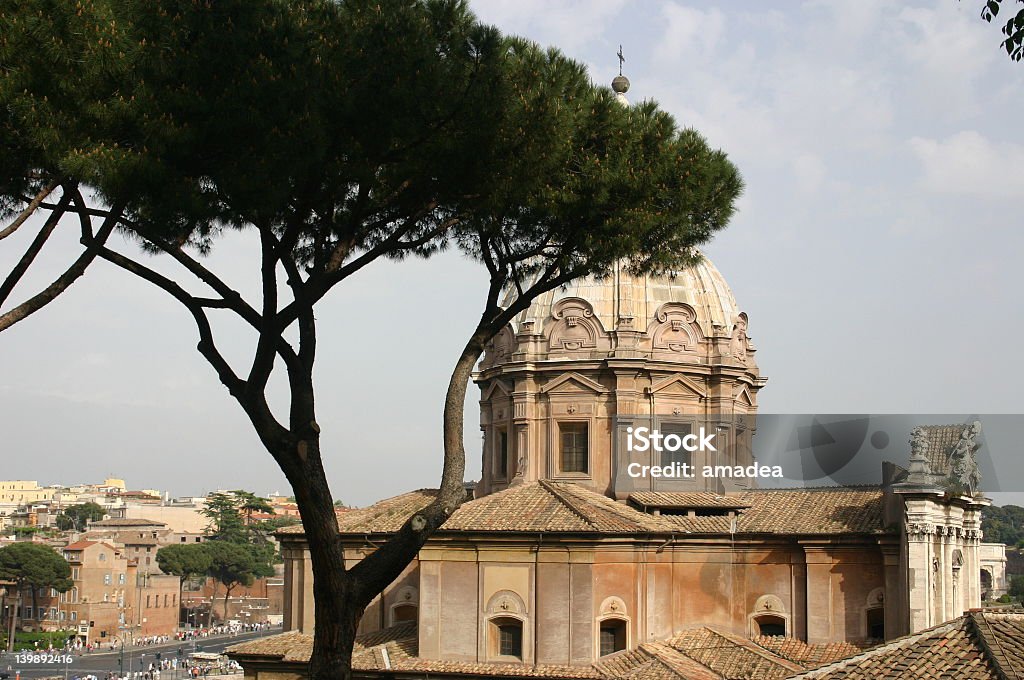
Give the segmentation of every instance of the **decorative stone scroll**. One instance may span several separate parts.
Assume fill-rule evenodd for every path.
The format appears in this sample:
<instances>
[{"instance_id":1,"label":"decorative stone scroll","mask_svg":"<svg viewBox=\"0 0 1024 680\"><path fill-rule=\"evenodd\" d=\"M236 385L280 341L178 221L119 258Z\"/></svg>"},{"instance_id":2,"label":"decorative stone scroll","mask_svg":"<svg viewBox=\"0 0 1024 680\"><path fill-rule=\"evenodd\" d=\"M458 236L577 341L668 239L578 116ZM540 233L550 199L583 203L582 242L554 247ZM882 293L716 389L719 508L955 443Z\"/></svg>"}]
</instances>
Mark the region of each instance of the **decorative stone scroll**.
<instances>
[{"instance_id":1,"label":"decorative stone scroll","mask_svg":"<svg viewBox=\"0 0 1024 680\"><path fill-rule=\"evenodd\" d=\"M652 332L652 347L656 350L665 350L677 353L693 352L697 350L701 335L699 328L696 323L696 313L692 307L684 303L669 302L661 306L654 315L657 323Z\"/></svg>"},{"instance_id":2,"label":"decorative stone scroll","mask_svg":"<svg viewBox=\"0 0 1024 680\"><path fill-rule=\"evenodd\" d=\"M577 350L592 349L597 346L598 336L603 332L595 317L592 305L582 298L570 297L561 300L555 304L552 313L552 318L558 321L552 327L549 337L549 349L554 350L558 349L572 351Z\"/></svg>"}]
</instances>

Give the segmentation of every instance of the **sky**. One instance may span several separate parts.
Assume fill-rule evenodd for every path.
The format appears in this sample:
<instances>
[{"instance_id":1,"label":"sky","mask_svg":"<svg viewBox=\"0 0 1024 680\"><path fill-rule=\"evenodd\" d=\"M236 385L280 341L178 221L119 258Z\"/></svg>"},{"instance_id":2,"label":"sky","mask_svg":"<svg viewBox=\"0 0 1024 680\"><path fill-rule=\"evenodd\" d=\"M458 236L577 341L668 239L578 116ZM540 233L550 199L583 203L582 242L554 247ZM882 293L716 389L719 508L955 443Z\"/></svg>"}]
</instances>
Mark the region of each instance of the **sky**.
<instances>
[{"instance_id":1,"label":"sky","mask_svg":"<svg viewBox=\"0 0 1024 680\"><path fill-rule=\"evenodd\" d=\"M728 279L741 308L748 313L759 365L769 381L758 397L764 413L1024 414L1018 346L1024 331L1024 236L1018 206L1024 191L1024 64L1013 64L999 47L999 28L981 21L976 0L705 3L651 0L476 0L469 3L482 20L562 51L586 64L594 81L606 85L618 72L617 50L622 45L632 101L655 99L684 126L698 129L739 166L747 186L732 224L704 251ZM173 497L229 487L288 494L287 485L239 409L195 350L196 334L189 318L175 302L99 262L69 292L43 312L0 335L0 479L34 479L43 484L98 481L109 475L126 478L130 487L168 490ZM336 289L317 311L320 329L317 384L325 463L335 497L354 506L436 483L440 477L442 404L449 371L479 312L485 278L479 267L451 253L426 262L377 263ZM239 234L218 243L208 263L245 291L255 289L250 274L258 248L251 235ZM20 292L49 281L78 251L73 225L63 228ZM472 386L467 401L468 477L479 475L478 392ZM251 344L239 327L220 325L229 356L241 359ZM14 256L7 242L0 251L0 272L8 269Z\"/></svg>"}]
</instances>

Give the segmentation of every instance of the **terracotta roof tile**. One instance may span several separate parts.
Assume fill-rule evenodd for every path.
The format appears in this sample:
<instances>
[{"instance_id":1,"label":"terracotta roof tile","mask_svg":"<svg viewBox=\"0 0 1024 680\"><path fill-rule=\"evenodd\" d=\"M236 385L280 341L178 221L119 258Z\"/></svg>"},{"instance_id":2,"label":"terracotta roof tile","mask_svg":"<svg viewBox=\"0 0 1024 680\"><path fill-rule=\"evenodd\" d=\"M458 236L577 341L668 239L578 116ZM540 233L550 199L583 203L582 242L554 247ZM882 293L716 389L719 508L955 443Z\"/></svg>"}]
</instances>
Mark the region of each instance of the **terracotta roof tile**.
<instances>
[{"instance_id":1,"label":"terracotta roof tile","mask_svg":"<svg viewBox=\"0 0 1024 680\"><path fill-rule=\"evenodd\" d=\"M631 503L641 508L692 509L708 508L713 509L736 509L749 507L749 503L735 495L723 495L707 492L665 492L648 491L631 493L628 499Z\"/></svg>"},{"instance_id":2,"label":"terracotta roof tile","mask_svg":"<svg viewBox=\"0 0 1024 680\"><path fill-rule=\"evenodd\" d=\"M809 644L797 638L777 636L759 636L753 639L754 643L781 657L798 664L807 669L816 668L848 657L861 652L862 648L844 641L840 642Z\"/></svg>"},{"instance_id":3,"label":"terracotta roof tile","mask_svg":"<svg viewBox=\"0 0 1024 680\"><path fill-rule=\"evenodd\" d=\"M768 489L744 492L740 496L751 503L751 507L739 514L737 533L833 534L838 533L880 533L884 531L883 490L879 487L836 487L812 489Z\"/></svg>"},{"instance_id":4,"label":"terracotta roof tile","mask_svg":"<svg viewBox=\"0 0 1024 680\"><path fill-rule=\"evenodd\" d=\"M771 680L777 678L783 678L804 669L796 663L788 661L741 637L704 627L684 632L666 640L664 644L678 651L691 659L728 679Z\"/></svg>"},{"instance_id":5,"label":"terracotta roof tile","mask_svg":"<svg viewBox=\"0 0 1024 680\"><path fill-rule=\"evenodd\" d=\"M476 532L529 532L624 534L716 533L833 534L863 533L874 534L883 532L883 490L879 487L766 490L747 491L725 497L737 507L735 525L730 517L646 513L573 483L540 481L511 488L467 502L443 525L441 531ZM430 503L436 495L436 490L419 490L384 500L366 508L352 510L338 517L340 532L350 534L390 533L398 530L410 516ZM691 502L692 494L681 494L684 498L673 501L675 494L660 492L662 502ZM281 529L278 534L302 534L301 524Z\"/></svg>"},{"instance_id":6,"label":"terracotta roof tile","mask_svg":"<svg viewBox=\"0 0 1024 680\"><path fill-rule=\"evenodd\" d=\"M1009 678L1016 678L1024 680L1024 612L1018 611L981 611L968 614L980 646L986 651L991 661Z\"/></svg>"},{"instance_id":7,"label":"terracotta roof tile","mask_svg":"<svg viewBox=\"0 0 1024 680\"><path fill-rule=\"evenodd\" d=\"M699 628L681 633L668 640L641 644L639 648L607 656L590 665L547 665L463 662L421 659L417 657L417 639L415 623L409 622L359 638L354 648L353 669L360 671L391 671L404 673L536 678L563 678L571 680L772 680L784 678L802 670L798 664L787 660L748 640L708 628ZM312 649L312 635L295 632L281 634L229 647L228 653L245 664L246 657L297 663L308 662ZM387 666L383 652L387 649Z\"/></svg>"},{"instance_id":8,"label":"terracotta roof tile","mask_svg":"<svg viewBox=\"0 0 1024 680\"><path fill-rule=\"evenodd\" d=\"M167 526L166 523L146 519L130 518L112 518L88 523L90 527L124 527L147 526Z\"/></svg>"},{"instance_id":9,"label":"terracotta roof tile","mask_svg":"<svg viewBox=\"0 0 1024 680\"><path fill-rule=\"evenodd\" d=\"M840 661L794 676L802 678L856 680L937 680L951 678L966 680L999 680L1024 678L1024 612L974 612L918 633L900 638Z\"/></svg>"}]
</instances>

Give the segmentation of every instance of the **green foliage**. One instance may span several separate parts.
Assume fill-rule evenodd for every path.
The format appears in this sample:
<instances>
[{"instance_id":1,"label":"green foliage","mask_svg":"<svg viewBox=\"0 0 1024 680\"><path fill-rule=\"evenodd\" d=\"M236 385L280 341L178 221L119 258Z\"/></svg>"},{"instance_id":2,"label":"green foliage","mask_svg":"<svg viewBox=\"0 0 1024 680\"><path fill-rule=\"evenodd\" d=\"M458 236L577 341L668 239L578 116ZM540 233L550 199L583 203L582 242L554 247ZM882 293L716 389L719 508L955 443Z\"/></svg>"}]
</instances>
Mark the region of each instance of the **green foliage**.
<instances>
[{"instance_id":1,"label":"green foliage","mask_svg":"<svg viewBox=\"0 0 1024 680\"><path fill-rule=\"evenodd\" d=\"M98 521L103 519L105 515L104 509L99 505L93 502L88 502L80 504L72 505L64 509L56 518L57 527L63 531L73 530L78 531L84 531L89 522Z\"/></svg>"},{"instance_id":2,"label":"green foliage","mask_svg":"<svg viewBox=\"0 0 1024 680\"><path fill-rule=\"evenodd\" d=\"M265 550L260 546L244 545L222 541L210 541L203 544L209 557L210 565L207 574L230 589L238 585L251 585L255 579L273 575L273 567L269 564Z\"/></svg>"},{"instance_id":3,"label":"green foliage","mask_svg":"<svg viewBox=\"0 0 1024 680\"><path fill-rule=\"evenodd\" d=\"M1012 598L1023 604L1024 604L1024 575L1017 574L1010 577L1010 583L1008 593Z\"/></svg>"},{"instance_id":4,"label":"green foliage","mask_svg":"<svg viewBox=\"0 0 1024 680\"><path fill-rule=\"evenodd\" d=\"M243 519L240 503L234 492L222 493L209 494L206 499L206 505L200 512L211 521L205 532L210 539L239 543L249 543L249 538L247 528Z\"/></svg>"},{"instance_id":5,"label":"green foliage","mask_svg":"<svg viewBox=\"0 0 1024 680\"><path fill-rule=\"evenodd\" d=\"M984 509L982 515L982 530L986 541L1003 543L1009 546L1020 545L1024 538L1024 507L1013 505L1001 506L990 506Z\"/></svg>"},{"instance_id":6,"label":"green foliage","mask_svg":"<svg viewBox=\"0 0 1024 680\"><path fill-rule=\"evenodd\" d=\"M43 527L33 526L20 526L12 528L17 537L25 537L43 533L47 533L47 529Z\"/></svg>"},{"instance_id":7,"label":"green foliage","mask_svg":"<svg viewBox=\"0 0 1024 680\"><path fill-rule=\"evenodd\" d=\"M35 543L21 542L11 544L0 548L0 580L14 581L21 588L28 586L35 588L53 588L63 593L72 587L70 566L61 556L50 547Z\"/></svg>"},{"instance_id":8,"label":"green foliage","mask_svg":"<svg viewBox=\"0 0 1024 680\"><path fill-rule=\"evenodd\" d=\"M41 632L32 632L16 631L14 651L30 651L50 647L57 649L63 648L73 633L63 631ZM6 631L0 635L0 648L6 649L7 638ZM38 641L38 647L35 646Z\"/></svg>"},{"instance_id":9,"label":"green foliage","mask_svg":"<svg viewBox=\"0 0 1024 680\"><path fill-rule=\"evenodd\" d=\"M209 552L206 548L206 544L198 543L199 544L171 545L160 548L157 552L156 558L161 571L179 576L182 582L194 576L207 575L211 568L211 558Z\"/></svg>"},{"instance_id":10,"label":"green foliage","mask_svg":"<svg viewBox=\"0 0 1024 680\"><path fill-rule=\"evenodd\" d=\"M1013 61L1019 61L1024 60L1024 9L1020 9L1006 20L1001 28L1004 39L1001 45ZM981 16L984 20L991 23L997 16L1003 5L1003 0L984 0ZM1024 5L1024 0L1017 1Z\"/></svg>"},{"instance_id":11,"label":"green foliage","mask_svg":"<svg viewBox=\"0 0 1024 680\"><path fill-rule=\"evenodd\" d=\"M267 542L264 534L277 528L262 521L253 521L253 513L273 514L274 510L266 499L244 490L234 490L229 492L210 494L206 500L206 507L200 512L211 521L206 533L211 539L243 544Z\"/></svg>"}]
</instances>

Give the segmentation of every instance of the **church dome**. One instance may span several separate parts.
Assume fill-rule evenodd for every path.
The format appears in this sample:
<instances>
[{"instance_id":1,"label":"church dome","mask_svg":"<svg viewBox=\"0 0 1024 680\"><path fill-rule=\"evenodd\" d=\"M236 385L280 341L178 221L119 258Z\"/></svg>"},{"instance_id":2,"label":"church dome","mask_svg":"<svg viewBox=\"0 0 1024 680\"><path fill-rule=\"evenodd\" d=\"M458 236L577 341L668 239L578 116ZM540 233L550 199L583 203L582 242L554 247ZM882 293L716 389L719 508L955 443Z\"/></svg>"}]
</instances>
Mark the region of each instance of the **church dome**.
<instances>
[{"instance_id":1,"label":"church dome","mask_svg":"<svg viewBox=\"0 0 1024 680\"><path fill-rule=\"evenodd\" d=\"M725 334L730 336L741 311L725 278L706 256L699 263L670 276L635 276L618 269L605 279L589 277L577 279L565 287L546 292L535 299L529 308L514 319L515 332L523 332L532 321L532 331L539 332L550 319L557 318L556 304L567 298L579 298L589 303L595 316L606 331L624 328L631 319L634 330L646 330L648 325L656 320L655 315L668 303L684 304L693 309L696 323L705 337ZM505 304L511 301L514 291L510 291L506 296Z\"/></svg>"},{"instance_id":2,"label":"church dome","mask_svg":"<svg viewBox=\"0 0 1024 680\"><path fill-rule=\"evenodd\" d=\"M739 366L755 371L754 350L747 334L748 318L741 310L723 276L707 257L696 264L668 276L634 275L619 266L606 278L585 277L541 295L487 346L481 369L514 362L559 359L599 360L607 358L652 360L677 364ZM506 292L503 303L507 307L515 298L515 289Z\"/></svg>"}]
</instances>

